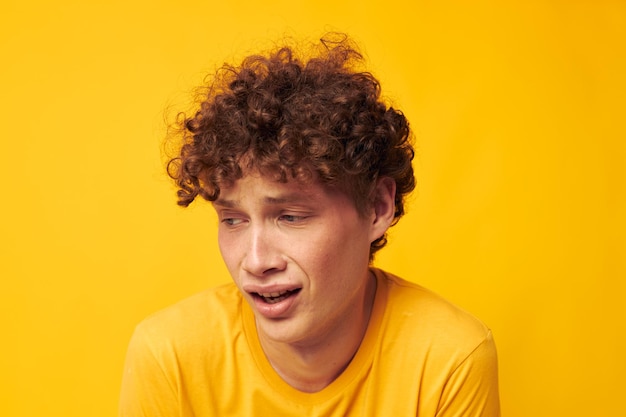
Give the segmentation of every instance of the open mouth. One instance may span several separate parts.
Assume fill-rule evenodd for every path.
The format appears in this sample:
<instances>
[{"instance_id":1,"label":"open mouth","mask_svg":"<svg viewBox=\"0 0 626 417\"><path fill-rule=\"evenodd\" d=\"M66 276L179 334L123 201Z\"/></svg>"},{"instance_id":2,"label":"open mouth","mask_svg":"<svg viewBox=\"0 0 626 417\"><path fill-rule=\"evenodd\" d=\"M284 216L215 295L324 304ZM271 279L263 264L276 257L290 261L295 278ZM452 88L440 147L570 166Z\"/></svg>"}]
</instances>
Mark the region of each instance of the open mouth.
<instances>
[{"instance_id":1,"label":"open mouth","mask_svg":"<svg viewBox=\"0 0 626 417\"><path fill-rule=\"evenodd\" d=\"M254 295L261 299L266 303L270 304L274 304L279 302L293 295L294 295L300 291L300 289L296 289L294 290L290 290L277 292L265 293L255 293Z\"/></svg>"}]
</instances>

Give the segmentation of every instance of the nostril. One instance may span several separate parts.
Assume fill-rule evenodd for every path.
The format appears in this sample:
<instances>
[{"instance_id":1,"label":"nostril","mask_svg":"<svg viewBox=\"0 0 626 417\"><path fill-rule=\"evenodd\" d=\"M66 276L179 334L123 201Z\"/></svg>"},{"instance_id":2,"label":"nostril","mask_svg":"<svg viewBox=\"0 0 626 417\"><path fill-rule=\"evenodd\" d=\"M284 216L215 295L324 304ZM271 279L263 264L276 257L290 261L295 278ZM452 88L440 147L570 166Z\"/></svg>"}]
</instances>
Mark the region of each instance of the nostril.
<instances>
[{"instance_id":1,"label":"nostril","mask_svg":"<svg viewBox=\"0 0 626 417\"><path fill-rule=\"evenodd\" d=\"M284 270L286 263L277 244L270 243L274 241L268 236L258 236L261 232L257 232L253 238L245 254L242 267L250 274L260 277L270 275L276 272Z\"/></svg>"}]
</instances>

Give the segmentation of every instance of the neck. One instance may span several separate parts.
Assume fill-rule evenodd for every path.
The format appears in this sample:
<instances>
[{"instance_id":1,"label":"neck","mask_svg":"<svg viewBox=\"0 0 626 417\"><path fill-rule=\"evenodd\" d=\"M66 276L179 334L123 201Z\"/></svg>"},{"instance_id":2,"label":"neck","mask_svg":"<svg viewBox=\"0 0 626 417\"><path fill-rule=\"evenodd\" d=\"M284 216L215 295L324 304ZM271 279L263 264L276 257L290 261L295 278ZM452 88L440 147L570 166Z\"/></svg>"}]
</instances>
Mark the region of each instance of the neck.
<instances>
[{"instance_id":1,"label":"neck","mask_svg":"<svg viewBox=\"0 0 626 417\"><path fill-rule=\"evenodd\" d=\"M270 339L259 334L259 340L267 358L274 369L282 379L294 388L304 392L316 392L320 391L330 384L347 368L360 346L367 329L373 306L376 290L376 279L370 271L368 282L364 289L361 308L354 308L352 314L327 333L322 340L300 344L275 343Z\"/></svg>"}]
</instances>

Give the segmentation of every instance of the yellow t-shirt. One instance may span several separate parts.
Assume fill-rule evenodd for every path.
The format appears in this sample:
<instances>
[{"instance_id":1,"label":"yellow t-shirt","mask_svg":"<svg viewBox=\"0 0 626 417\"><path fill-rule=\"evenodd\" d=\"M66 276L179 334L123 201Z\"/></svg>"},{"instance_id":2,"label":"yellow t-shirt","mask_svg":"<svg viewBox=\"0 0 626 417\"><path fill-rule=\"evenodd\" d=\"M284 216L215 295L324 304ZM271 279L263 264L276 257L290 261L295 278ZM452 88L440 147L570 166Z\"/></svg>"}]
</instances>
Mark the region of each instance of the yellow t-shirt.
<instances>
[{"instance_id":1,"label":"yellow t-shirt","mask_svg":"<svg viewBox=\"0 0 626 417\"><path fill-rule=\"evenodd\" d=\"M345 371L327 387L317 393L305 393L292 388L277 375L265 357L257 337L253 313L233 283L202 292L149 317L137 327L129 346L123 380L120 404L120 417L294 416L341 416L496 417L500 415L498 390L496 350L490 331L477 319L424 288L374 268L378 285L370 322L360 348Z\"/></svg>"}]
</instances>

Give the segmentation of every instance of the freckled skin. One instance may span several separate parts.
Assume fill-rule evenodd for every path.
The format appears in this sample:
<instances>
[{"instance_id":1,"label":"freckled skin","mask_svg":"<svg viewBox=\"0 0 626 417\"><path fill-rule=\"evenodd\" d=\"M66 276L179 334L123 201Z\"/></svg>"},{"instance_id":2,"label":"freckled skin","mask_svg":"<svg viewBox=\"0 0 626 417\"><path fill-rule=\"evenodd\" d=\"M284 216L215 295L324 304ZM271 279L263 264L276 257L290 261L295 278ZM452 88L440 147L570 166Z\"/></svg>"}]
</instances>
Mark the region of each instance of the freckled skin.
<instances>
[{"instance_id":1,"label":"freckled skin","mask_svg":"<svg viewBox=\"0 0 626 417\"><path fill-rule=\"evenodd\" d=\"M220 219L219 244L222 255L232 277L254 310L260 338L270 341L305 346L319 345L328 337L334 337L343 326L360 326L369 273L368 268L370 242L378 237L378 230L372 226L374 216L360 216L351 200L341 192L327 189L318 184L279 183L259 175L247 175L229 188L223 190L214 205ZM267 318L256 309L253 297L246 290L247 286L261 287L300 288L290 309L277 318Z\"/></svg>"},{"instance_id":2,"label":"freckled skin","mask_svg":"<svg viewBox=\"0 0 626 417\"><path fill-rule=\"evenodd\" d=\"M213 204L220 221L218 239L222 256L235 283L254 312L258 337L267 358L278 374L291 386L304 392L316 392L330 384L347 366L358 349L367 327L376 289L375 279L369 268L370 244L384 234L394 218L395 182L389 178L380 178L376 185L374 202L368 212L359 214L352 200L342 192L323 186L314 180L307 183L291 182L281 183L253 172L249 172L231 186L222 189L219 197ZM267 299L280 293L280 299Z\"/></svg>"}]
</instances>

